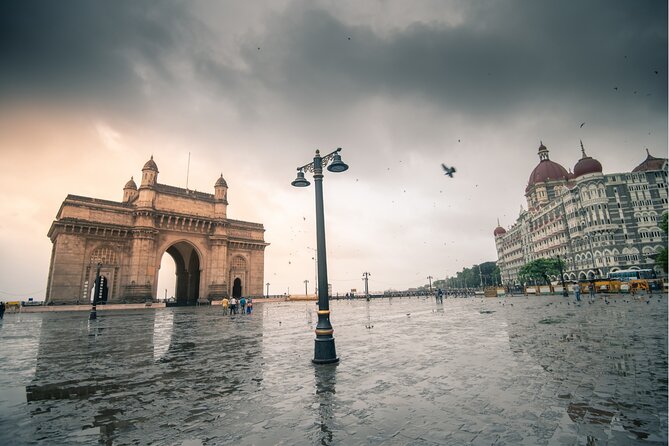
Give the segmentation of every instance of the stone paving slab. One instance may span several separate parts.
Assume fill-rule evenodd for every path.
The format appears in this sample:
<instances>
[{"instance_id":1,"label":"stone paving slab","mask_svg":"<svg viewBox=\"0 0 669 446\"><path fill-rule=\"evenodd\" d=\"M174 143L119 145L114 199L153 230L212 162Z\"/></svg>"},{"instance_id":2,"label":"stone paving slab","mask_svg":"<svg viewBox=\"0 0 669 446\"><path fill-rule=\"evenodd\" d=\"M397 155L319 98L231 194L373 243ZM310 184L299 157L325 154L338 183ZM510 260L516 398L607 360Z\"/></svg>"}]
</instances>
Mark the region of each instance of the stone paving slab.
<instances>
[{"instance_id":1,"label":"stone paving slab","mask_svg":"<svg viewBox=\"0 0 669 446\"><path fill-rule=\"evenodd\" d=\"M36 444L275 445L315 444L338 445L596 445L667 444L667 296L636 300L623 296L579 303L559 296L447 299L441 304L423 297L330 302L340 365L315 367L312 363L317 306L312 302L266 303L250 315L224 316L219 307L175 308L104 313L91 323L84 313L7 314L0 324L0 444Z\"/></svg>"}]
</instances>

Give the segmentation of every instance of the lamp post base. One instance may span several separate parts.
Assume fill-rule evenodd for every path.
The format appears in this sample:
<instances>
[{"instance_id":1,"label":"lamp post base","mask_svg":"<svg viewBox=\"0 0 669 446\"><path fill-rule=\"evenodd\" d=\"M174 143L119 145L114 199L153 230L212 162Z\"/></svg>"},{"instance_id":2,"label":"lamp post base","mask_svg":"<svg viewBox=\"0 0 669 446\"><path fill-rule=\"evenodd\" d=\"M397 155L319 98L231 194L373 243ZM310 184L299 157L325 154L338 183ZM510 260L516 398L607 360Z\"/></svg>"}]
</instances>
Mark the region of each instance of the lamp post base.
<instances>
[{"instance_id":1,"label":"lamp post base","mask_svg":"<svg viewBox=\"0 0 669 446\"><path fill-rule=\"evenodd\" d=\"M315 348L314 359L311 361L315 364L329 364L338 363L339 359L336 354L334 338L330 337L329 339L315 339Z\"/></svg>"}]
</instances>

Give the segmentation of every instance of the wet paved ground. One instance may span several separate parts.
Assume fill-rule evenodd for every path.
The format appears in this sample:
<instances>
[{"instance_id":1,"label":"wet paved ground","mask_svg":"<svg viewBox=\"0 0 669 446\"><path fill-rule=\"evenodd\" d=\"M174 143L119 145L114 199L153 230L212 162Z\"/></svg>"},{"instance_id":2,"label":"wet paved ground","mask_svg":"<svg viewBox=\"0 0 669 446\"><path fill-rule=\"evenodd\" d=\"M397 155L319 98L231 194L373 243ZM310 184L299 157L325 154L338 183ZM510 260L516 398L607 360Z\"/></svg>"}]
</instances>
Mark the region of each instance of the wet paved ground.
<instances>
[{"instance_id":1,"label":"wet paved ground","mask_svg":"<svg viewBox=\"0 0 669 446\"><path fill-rule=\"evenodd\" d=\"M257 304L253 316L223 316L220 307L180 308L100 313L98 321L88 322L86 313L6 314L0 325L0 444L104 444L203 445L243 444L406 445L600 445L667 444L667 299L655 297L646 302L617 297L576 306L572 300L557 297L445 299L443 305L424 298L381 299L374 301L333 301L331 305L337 351L341 361L338 366L312 366L316 307L313 302Z\"/></svg>"}]
</instances>

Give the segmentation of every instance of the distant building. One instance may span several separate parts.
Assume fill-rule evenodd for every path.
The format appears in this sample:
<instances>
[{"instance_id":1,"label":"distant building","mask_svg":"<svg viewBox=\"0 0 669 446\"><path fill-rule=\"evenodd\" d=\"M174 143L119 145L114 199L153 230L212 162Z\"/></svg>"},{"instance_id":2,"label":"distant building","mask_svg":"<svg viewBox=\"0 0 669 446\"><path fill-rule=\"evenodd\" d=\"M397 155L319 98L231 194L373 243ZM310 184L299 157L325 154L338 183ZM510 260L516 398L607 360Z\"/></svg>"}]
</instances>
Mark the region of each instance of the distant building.
<instances>
[{"instance_id":1,"label":"distant building","mask_svg":"<svg viewBox=\"0 0 669 446\"><path fill-rule=\"evenodd\" d=\"M214 195L157 183L158 169L152 157L142 168L142 179L139 189L132 178L124 185L122 202L68 195L62 204L48 234L53 244L46 294L46 303L86 303L90 301L98 266L105 283L103 300L112 303L135 303L155 300L162 296L157 289L158 276L163 254L169 253L176 263L176 302L185 305L219 299L224 296L263 295L264 255L265 244L263 224L227 219L227 184L222 175L214 184Z\"/></svg>"},{"instance_id":2,"label":"distant building","mask_svg":"<svg viewBox=\"0 0 669 446\"><path fill-rule=\"evenodd\" d=\"M667 193L667 158L655 158L647 152L647 158L630 172L605 174L599 161L587 155L581 141L581 158L575 165L572 173L559 164L549 159L549 150L541 143L538 152L540 162L531 172L525 192L528 210L521 209L516 221L509 229L499 225L494 231L494 235L502 281L507 284L519 284L518 272L525 263L541 258L554 258L559 255L565 264L564 280L578 280L605 276L610 272L622 269L637 269L654 268L654 257L667 243L667 236L658 226L662 214L668 210Z\"/></svg>"}]
</instances>

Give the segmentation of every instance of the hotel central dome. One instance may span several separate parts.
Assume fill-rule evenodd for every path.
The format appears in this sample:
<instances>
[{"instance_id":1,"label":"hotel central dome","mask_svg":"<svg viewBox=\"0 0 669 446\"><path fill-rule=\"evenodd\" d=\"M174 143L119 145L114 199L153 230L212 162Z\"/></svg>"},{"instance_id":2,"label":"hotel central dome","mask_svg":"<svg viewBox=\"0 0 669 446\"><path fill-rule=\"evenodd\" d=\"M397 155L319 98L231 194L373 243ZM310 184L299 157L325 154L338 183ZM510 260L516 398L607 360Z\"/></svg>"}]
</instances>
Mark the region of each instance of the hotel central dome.
<instances>
[{"instance_id":1,"label":"hotel central dome","mask_svg":"<svg viewBox=\"0 0 669 446\"><path fill-rule=\"evenodd\" d=\"M579 177L586 174L593 173L602 173L603 169L601 163L597 160L591 157L587 156L584 150L583 144L581 140L582 158L578 161L574 167L574 177Z\"/></svg>"},{"instance_id":2,"label":"hotel central dome","mask_svg":"<svg viewBox=\"0 0 669 446\"><path fill-rule=\"evenodd\" d=\"M538 183L549 181L563 180L568 179L568 172L563 166L550 160L548 156L548 149L541 143L538 152L540 158L540 162L531 173L528 181L528 185L526 190Z\"/></svg>"}]
</instances>

